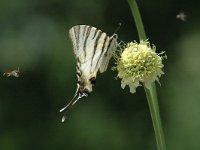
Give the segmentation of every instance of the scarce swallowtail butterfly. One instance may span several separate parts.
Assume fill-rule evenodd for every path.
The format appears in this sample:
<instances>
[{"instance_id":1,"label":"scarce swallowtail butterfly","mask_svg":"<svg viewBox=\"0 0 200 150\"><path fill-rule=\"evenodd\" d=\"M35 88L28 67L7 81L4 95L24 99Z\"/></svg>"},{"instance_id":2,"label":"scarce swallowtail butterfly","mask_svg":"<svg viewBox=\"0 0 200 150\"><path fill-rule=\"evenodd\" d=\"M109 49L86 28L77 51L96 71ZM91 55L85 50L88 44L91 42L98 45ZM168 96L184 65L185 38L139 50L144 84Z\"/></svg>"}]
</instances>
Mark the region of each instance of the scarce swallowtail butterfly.
<instances>
[{"instance_id":1,"label":"scarce swallowtail butterfly","mask_svg":"<svg viewBox=\"0 0 200 150\"><path fill-rule=\"evenodd\" d=\"M118 35L114 34L110 37L104 32L94 27L86 25L77 25L72 27L69 31L69 36L72 42L73 48L73 52L74 52L77 63L76 69L77 73L76 74L78 79L77 84L77 89L75 94L71 101L62 109L59 111L61 112L65 111L64 115L62 119L62 122L64 122L66 117L67 112L79 99L83 97L87 97L93 90L92 89L96 81L97 72L103 73L107 69L109 61L112 56L118 45L117 40L117 36Z\"/></svg>"}]
</instances>

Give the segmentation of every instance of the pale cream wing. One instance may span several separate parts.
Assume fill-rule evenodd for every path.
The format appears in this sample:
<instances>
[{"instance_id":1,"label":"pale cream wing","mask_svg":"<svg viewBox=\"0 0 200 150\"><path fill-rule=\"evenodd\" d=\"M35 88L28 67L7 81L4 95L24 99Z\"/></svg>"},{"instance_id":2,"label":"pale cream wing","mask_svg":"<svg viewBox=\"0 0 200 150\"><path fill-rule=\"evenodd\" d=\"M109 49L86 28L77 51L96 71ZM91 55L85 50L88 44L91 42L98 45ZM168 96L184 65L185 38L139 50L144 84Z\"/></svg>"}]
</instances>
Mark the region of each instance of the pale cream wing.
<instances>
[{"instance_id":1,"label":"pale cream wing","mask_svg":"<svg viewBox=\"0 0 200 150\"><path fill-rule=\"evenodd\" d=\"M85 75L96 72L98 71L105 53L107 52L110 40L110 37L107 36L106 33L102 32L102 31L90 26L84 25L79 25L72 27L69 31L69 35L71 39L73 46L74 53L77 59L77 65L78 63L80 70L81 68L81 72L85 74Z\"/></svg>"},{"instance_id":2,"label":"pale cream wing","mask_svg":"<svg viewBox=\"0 0 200 150\"><path fill-rule=\"evenodd\" d=\"M117 48L117 43L118 45L117 40L117 35L115 34L110 38L108 38L105 44L105 48L104 52L105 51L101 59L100 66L100 73L102 73L106 71L110 60L114 53Z\"/></svg>"}]
</instances>

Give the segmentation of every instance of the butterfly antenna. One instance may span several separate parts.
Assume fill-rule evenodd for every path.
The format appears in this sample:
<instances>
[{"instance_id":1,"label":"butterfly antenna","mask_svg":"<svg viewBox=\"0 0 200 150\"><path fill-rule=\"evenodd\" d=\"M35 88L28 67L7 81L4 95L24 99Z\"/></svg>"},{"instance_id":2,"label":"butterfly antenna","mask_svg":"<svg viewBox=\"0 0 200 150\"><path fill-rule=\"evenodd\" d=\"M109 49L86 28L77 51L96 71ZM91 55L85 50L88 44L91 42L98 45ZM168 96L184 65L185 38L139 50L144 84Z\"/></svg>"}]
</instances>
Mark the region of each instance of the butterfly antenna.
<instances>
[{"instance_id":1,"label":"butterfly antenna","mask_svg":"<svg viewBox=\"0 0 200 150\"><path fill-rule=\"evenodd\" d=\"M62 112L68 108L69 106L73 101L77 95L78 93L79 87L77 87L76 91L73 98L71 100L67 105L60 110L60 112Z\"/></svg>"},{"instance_id":2,"label":"butterfly antenna","mask_svg":"<svg viewBox=\"0 0 200 150\"><path fill-rule=\"evenodd\" d=\"M66 116L68 112L68 110L70 110L73 106L79 99L83 97L82 95L79 95L78 98L74 99L76 100L72 99L69 103L69 104L59 111L61 112L65 110L64 114L61 121L64 122L66 118Z\"/></svg>"},{"instance_id":3,"label":"butterfly antenna","mask_svg":"<svg viewBox=\"0 0 200 150\"><path fill-rule=\"evenodd\" d=\"M67 105L60 110L60 112L62 112L66 110L71 104L73 102L74 98L67 104Z\"/></svg>"},{"instance_id":4,"label":"butterfly antenna","mask_svg":"<svg viewBox=\"0 0 200 150\"><path fill-rule=\"evenodd\" d=\"M123 23L118 23L118 27L115 29L114 34L116 34L120 28L122 24Z\"/></svg>"},{"instance_id":5,"label":"butterfly antenna","mask_svg":"<svg viewBox=\"0 0 200 150\"><path fill-rule=\"evenodd\" d=\"M79 85L78 85L74 96L70 102L63 108L59 111L61 112L65 111L63 117L62 118L62 122L64 122L66 118L66 115L69 109L71 109L74 104L81 98L84 96L87 96L83 94L84 95L79 94L79 96L78 94L79 90ZM78 97L76 96L78 95Z\"/></svg>"}]
</instances>

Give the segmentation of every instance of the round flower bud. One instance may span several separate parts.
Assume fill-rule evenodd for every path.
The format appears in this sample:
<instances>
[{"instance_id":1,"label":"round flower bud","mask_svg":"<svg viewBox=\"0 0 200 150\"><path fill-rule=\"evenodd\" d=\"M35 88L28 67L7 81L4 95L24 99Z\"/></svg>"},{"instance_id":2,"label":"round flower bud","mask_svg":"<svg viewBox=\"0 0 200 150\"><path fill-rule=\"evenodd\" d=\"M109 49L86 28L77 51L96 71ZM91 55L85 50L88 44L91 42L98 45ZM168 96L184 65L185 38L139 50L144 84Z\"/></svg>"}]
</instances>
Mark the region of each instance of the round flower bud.
<instances>
[{"instance_id":1,"label":"round flower bud","mask_svg":"<svg viewBox=\"0 0 200 150\"><path fill-rule=\"evenodd\" d=\"M164 57L160 56L165 52L163 52L159 54L156 53L156 47L154 46L151 47L150 43L147 41L140 41L140 43L139 44L135 42L131 42L126 45L123 51L120 56L117 57L117 63L116 61L117 66L115 68L118 72L118 73L117 77L122 79L121 82L121 87L124 89L126 85L129 85L131 93L135 93L135 89L142 84L145 85L146 88L150 88L151 83L155 81L155 80L159 82L159 77L163 74L162 68L165 66L161 63Z\"/></svg>"}]
</instances>

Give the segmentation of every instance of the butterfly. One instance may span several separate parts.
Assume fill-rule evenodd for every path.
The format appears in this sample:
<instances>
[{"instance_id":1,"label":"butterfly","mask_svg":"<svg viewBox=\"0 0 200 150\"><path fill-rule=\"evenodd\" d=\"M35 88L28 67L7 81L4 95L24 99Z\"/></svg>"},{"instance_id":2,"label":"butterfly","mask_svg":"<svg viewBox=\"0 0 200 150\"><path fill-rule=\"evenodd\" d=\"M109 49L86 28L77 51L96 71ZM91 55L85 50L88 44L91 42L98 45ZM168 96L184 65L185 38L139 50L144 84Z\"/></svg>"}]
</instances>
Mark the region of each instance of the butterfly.
<instances>
[{"instance_id":1,"label":"butterfly","mask_svg":"<svg viewBox=\"0 0 200 150\"><path fill-rule=\"evenodd\" d=\"M16 77L20 77L20 71L18 66L18 70L7 71L3 73L3 76L10 77L11 76Z\"/></svg>"},{"instance_id":2,"label":"butterfly","mask_svg":"<svg viewBox=\"0 0 200 150\"><path fill-rule=\"evenodd\" d=\"M93 87L96 82L96 78L98 70L101 73L105 72L107 69L110 58L113 56L114 52L117 48L118 44L117 39L118 38L117 34L114 34L110 37L104 32L94 27L86 25L77 25L72 27L69 31L69 36L72 42L73 50L77 63L76 70L76 74L78 79L77 84L77 88L74 96L70 102L63 108L59 111L61 112L65 111L65 113L62 119L62 122L64 122L66 118L67 111L82 97L86 97L93 91Z\"/></svg>"}]
</instances>

